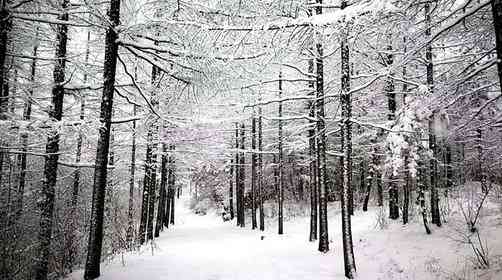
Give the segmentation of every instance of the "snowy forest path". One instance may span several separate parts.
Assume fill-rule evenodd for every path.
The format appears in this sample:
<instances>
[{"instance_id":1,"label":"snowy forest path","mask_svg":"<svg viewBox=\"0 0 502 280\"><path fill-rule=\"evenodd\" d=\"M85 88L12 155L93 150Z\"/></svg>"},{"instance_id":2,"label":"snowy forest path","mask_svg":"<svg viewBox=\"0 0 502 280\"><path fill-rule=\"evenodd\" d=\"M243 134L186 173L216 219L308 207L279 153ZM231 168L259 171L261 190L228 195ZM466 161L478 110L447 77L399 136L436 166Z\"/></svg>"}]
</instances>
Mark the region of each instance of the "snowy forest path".
<instances>
[{"instance_id":1,"label":"snowy forest path","mask_svg":"<svg viewBox=\"0 0 502 280\"><path fill-rule=\"evenodd\" d=\"M277 233L277 221L269 217L266 231L251 230L248 223L246 228L236 227L235 220L226 222L213 212L203 216L194 214L189 208L189 198L187 194L176 201L176 225L164 230L159 238L153 242L141 247L141 251L127 254L103 265L100 280L267 280L323 280L344 279L340 228L341 220L339 207L334 204L329 207L329 227L330 251L324 254L317 251L318 242L308 242L308 217L298 217L285 221L285 234L280 237ZM413 279L418 280L445 279L440 267L453 267L470 254L469 248L460 247L451 238L451 232L447 227L435 228L433 235L426 235L420 223L415 223L405 227L400 224L389 224L387 229L379 230L376 226L378 211L376 207L366 212L356 211L353 221L354 244L357 254L359 279ZM70 280L82 279L82 272L75 272ZM499 230L492 232L493 236L500 234Z\"/></svg>"}]
</instances>

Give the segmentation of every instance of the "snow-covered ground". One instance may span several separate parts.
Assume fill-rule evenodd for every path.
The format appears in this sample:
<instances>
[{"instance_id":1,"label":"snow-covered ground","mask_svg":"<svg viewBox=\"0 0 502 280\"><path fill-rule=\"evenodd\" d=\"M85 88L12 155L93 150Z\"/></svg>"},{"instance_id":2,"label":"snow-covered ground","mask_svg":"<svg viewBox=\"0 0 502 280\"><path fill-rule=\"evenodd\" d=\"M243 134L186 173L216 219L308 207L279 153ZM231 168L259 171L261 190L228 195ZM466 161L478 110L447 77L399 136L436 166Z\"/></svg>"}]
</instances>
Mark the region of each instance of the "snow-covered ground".
<instances>
[{"instance_id":1,"label":"snow-covered ground","mask_svg":"<svg viewBox=\"0 0 502 280\"><path fill-rule=\"evenodd\" d=\"M189 280L268 280L322 280L344 279L343 270L343 256L341 246L341 224L338 204L332 206L329 219L330 251L325 254L318 252L316 242L308 242L308 218L295 218L285 223L285 235L277 236L275 224L268 224L268 229L263 233L257 230L237 228L233 221L224 223L221 218L214 215L198 216L187 210L187 197L183 197L177 205L177 225L164 231L154 243L142 247L141 252L123 256L123 260L119 257L111 263L102 265L102 280L119 280L135 279L154 280L158 279ZM498 207L486 213L482 220L482 238L487 240L490 249L491 261L491 268L487 270L472 269L472 250L468 245L454 240L459 236L456 230L463 227L453 219L440 229L432 225L432 235L426 235L421 224L415 221L407 226L401 226L400 221L390 223L386 229L379 229L376 224L378 209L372 209L366 213L356 211L353 221L354 250L357 264L358 279L415 279L419 280L442 279L502 279L502 216ZM72 274L72 279L82 279L82 271Z\"/></svg>"}]
</instances>

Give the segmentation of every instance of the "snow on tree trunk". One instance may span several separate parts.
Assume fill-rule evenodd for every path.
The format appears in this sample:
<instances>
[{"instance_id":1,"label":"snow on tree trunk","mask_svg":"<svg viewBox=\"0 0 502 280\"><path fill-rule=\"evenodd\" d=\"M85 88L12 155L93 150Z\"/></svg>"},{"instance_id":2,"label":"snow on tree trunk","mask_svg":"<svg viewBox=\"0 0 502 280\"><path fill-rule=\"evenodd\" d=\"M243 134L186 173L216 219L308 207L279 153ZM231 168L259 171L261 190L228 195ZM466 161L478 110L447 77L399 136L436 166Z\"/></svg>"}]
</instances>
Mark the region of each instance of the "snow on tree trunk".
<instances>
[{"instance_id":1,"label":"snow on tree trunk","mask_svg":"<svg viewBox=\"0 0 502 280\"><path fill-rule=\"evenodd\" d=\"M372 186L374 181L379 178L375 178L376 174L376 169L378 169L378 152L376 140L376 137L373 137L370 139L371 149L370 155L371 161L369 165L368 175L366 181L365 195L363 205L363 210L365 213L368 209L368 207L371 191Z\"/></svg>"},{"instance_id":2,"label":"snow on tree trunk","mask_svg":"<svg viewBox=\"0 0 502 280\"><path fill-rule=\"evenodd\" d=\"M176 178L176 161L175 152L176 148L175 144L171 144L170 146L171 158L171 164L170 171L171 175L170 194L170 214L169 223L172 225L176 224L175 223L175 198Z\"/></svg>"},{"instance_id":3,"label":"snow on tree trunk","mask_svg":"<svg viewBox=\"0 0 502 280\"><path fill-rule=\"evenodd\" d=\"M7 112L8 96L9 95L7 83L7 74L8 70L6 66L6 60L8 45L8 40L9 34L11 27L12 22L10 13L8 7L10 1L6 0L1 0L0 15L0 119L5 118L4 114Z\"/></svg>"},{"instance_id":4,"label":"snow on tree trunk","mask_svg":"<svg viewBox=\"0 0 502 280\"><path fill-rule=\"evenodd\" d=\"M159 197L159 201L157 211L157 216L154 237L159 237L160 231L164 230L163 229L163 224L167 198L168 200L167 181L167 158L166 151L167 153L166 143L162 142L161 165L160 182Z\"/></svg>"},{"instance_id":5,"label":"snow on tree trunk","mask_svg":"<svg viewBox=\"0 0 502 280\"><path fill-rule=\"evenodd\" d=\"M499 84L502 91L502 0L492 0L491 3L493 19L494 28L495 32L497 56L498 60L497 61L497 72L499 79Z\"/></svg>"},{"instance_id":6,"label":"snow on tree trunk","mask_svg":"<svg viewBox=\"0 0 502 280\"><path fill-rule=\"evenodd\" d=\"M341 46L341 96L340 98L342 114L341 126L341 143L343 156L342 173L342 193L341 198L342 220L342 233L345 276L350 279L355 278L356 270L355 260L353 251L352 234L351 229L350 196L352 185L351 173L352 159L352 125L351 121L352 113L352 104L350 88L350 76L348 36L348 23L346 21L342 31ZM345 0L340 3L342 11L348 4Z\"/></svg>"},{"instance_id":7,"label":"snow on tree trunk","mask_svg":"<svg viewBox=\"0 0 502 280\"><path fill-rule=\"evenodd\" d=\"M235 181L236 203L236 212L237 220L236 218L237 224L235 225L240 226L241 216L240 212L241 208L240 203L241 205L240 196L240 170L241 172L240 166L239 137L239 125L237 122L235 125L235 150L236 148L235 157Z\"/></svg>"},{"instance_id":8,"label":"snow on tree trunk","mask_svg":"<svg viewBox=\"0 0 502 280\"><path fill-rule=\"evenodd\" d=\"M418 176L417 183L418 187L417 194L417 204L419 207L419 211L422 216L422 220L427 234L430 234L431 232L428 221L428 212L427 210L425 194L426 186L425 182L427 181L426 176L426 167L424 167L424 165L423 160L419 160L417 164L418 164Z\"/></svg>"},{"instance_id":9,"label":"snow on tree trunk","mask_svg":"<svg viewBox=\"0 0 502 280\"><path fill-rule=\"evenodd\" d=\"M328 221L327 216L327 177L326 154L326 136L324 87L323 49L321 41L322 34L316 34L317 38L316 39L317 41L315 46L316 50L316 95L317 101L316 105L317 113L317 131L319 135L317 141L318 170L319 192L319 242L318 251L325 252L329 251ZM315 9L317 15L322 14L322 0L317 0L315 4L318 4Z\"/></svg>"},{"instance_id":10,"label":"snow on tree trunk","mask_svg":"<svg viewBox=\"0 0 502 280\"><path fill-rule=\"evenodd\" d=\"M156 184L157 186L157 158L158 150L159 132L158 117L152 114L150 115L150 124L148 127L147 147L151 148L146 150L151 153L150 158L150 162L146 163L145 170L150 168L149 174L149 178L145 178L145 180L148 184L148 205L147 228L147 240L153 240L154 219L155 203L157 195ZM159 102L157 90L158 84L158 77L161 71L155 66L152 67L151 83L152 87L151 90L150 103L155 110L158 108Z\"/></svg>"},{"instance_id":11,"label":"snow on tree trunk","mask_svg":"<svg viewBox=\"0 0 502 280\"><path fill-rule=\"evenodd\" d=\"M258 148L259 152L258 161L258 189L259 211L259 217L260 231L264 231L265 228L264 213L263 184L263 157L261 152L263 151L263 128L262 109L260 105L258 112Z\"/></svg>"},{"instance_id":12,"label":"snow on tree trunk","mask_svg":"<svg viewBox=\"0 0 502 280\"><path fill-rule=\"evenodd\" d=\"M232 158L230 162L229 179L229 205L230 219L232 220L234 219L233 196L234 196L233 192L233 188L234 178L233 180L234 161Z\"/></svg>"},{"instance_id":13,"label":"snow on tree trunk","mask_svg":"<svg viewBox=\"0 0 502 280\"><path fill-rule=\"evenodd\" d=\"M436 114L434 112L429 120L429 148L432 152L431 158L429 162L430 166L430 189L431 193L430 197L431 211L431 219L432 223L438 225L436 226L441 226L440 214L439 207L438 180L438 163L437 165L438 155L436 137L434 133L434 119Z\"/></svg>"},{"instance_id":14,"label":"snow on tree trunk","mask_svg":"<svg viewBox=\"0 0 502 280\"><path fill-rule=\"evenodd\" d=\"M240 208L240 219L239 226L241 227L245 227L245 203L244 199L245 191L245 155L244 151L245 147L245 124L241 122L240 135L240 149L241 151L239 157L240 162L239 165L240 170L239 173L239 198L238 198L240 202L239 204Z\"/></svg>"},{"instance_id":15,"label":"snow on tree trunk","mask_svg":"<svg viewBox=\"0 0 502 280\"><path fill-rule=\"evenodd\" d=\"M282 106L282 102L283 101L279 101L278 108L278 119L279 117L278 126L278 157L279 183L278 188L279 186L278 193L278 234L283 234L283 211L284 189L284 170L283 147L283 135ZM279 76L279 91L278 96L279 100L281 99L282 91L282 74L280 71Z\"/></svg>"},{"instance_id":16,"label":"snow on tree trunk","mask_svg":"<svg viewBox=\"0 0 502 280\"><path fill-rule=\"evenodd\" d=\"M317 156L316 147L317 144L316 139L316 122L313 120L316 116L316 101L311 101L307 103L307 109L309 113L310 120L309 121L310 129L308 130L309 152L309 177L310 199L310 232L309 239L311 242L317 239L317 230L318 210L317 167L316 154ZM308 59L308 73L314 76L314 59ZM315 81L311 80L313 81L309 81L308 86L310 91L309 95L315 95ZM312 12L309 9L309 16Z\"/></svg>"},{"instance_id":17,"label":"snow on tree trunk","mask_svg":"<svg viewBox=\"0 0 502 280\"><path fill-rule=\"evenodd\" d=\"M441 226L439 207L439 197L437 187L438 180L437 171L437 146L434 128L434 124L436 112L434 110L429 119L429 148L432 152L432 156L429 163L430 167L431 195L431 209L432 223ZM432 45L430 42L426 47L426 65L428 93L432 95L434 91L434 68L432 50ZM424 5L426 29L426 37L431 38L431 16L430 3L426 2Z\"/></svg>"},{"instance_id":18,"label":"snow on tree trunk","mask_svg":"<svg viewBox=\"0 0 502 280\"><path fill-rule=\"evenodd\" d=\"M252 156L251 163L251 197L252 225L252 229L257 229L256 208L256 196L257 174L257 164L256 143L256 118L253 113L252 119L251 142L251 147L252 151L251 158Z\"/></svg>"},{"instance_id":19,"label":"snow on tree trunk","mask_svg":"<svg viewBox=\"0 0 502 280\"><path fill-rule=\"evenodd\" d=\"M395 220L399 218L399 206L398 204L399 194L397 186L396 179L392 171L389 180L389 218ZM394 82L392 78L387 78L385 85L385 91L387 96L388 104L388 120L391 121L395 120L396 116L396 96ZM385 59L385 63L387 67L392 67L393 62L394 58L392 53L392 45L388 45L387 49L388 53Z\"/></svg>"},{"instance_id":20,"label":"snow on tree trunk","mask_svg":"<svg viewBox=\"0 0 502 280\"><path fill-rule=\"evenodd\" d=\"M116 65L118 53L118 45L116 42L118 35L114 29L119 25L120 17L120 0L111 0L108 14L110 24L106 32L105 45L104 74L103 72L104 83L101 106L100 120L101 124L99 129L98 144L96 154L95 171L94 176L90 230L88 244L88 250L84 276L85 280L92 279L97 279L100 275L100 266L103 235L104 202L105 198L107 179L107 171L110 133L113 102L113 97L115 86Z\"/></svg>"},{"instance_id":21,"label":"snow on tree trunk","mask_svg":"<svg viewBox=\"0 0 502 280\"><path fill-rule=\"evenodd\" d=\"M136 122L135 119L132 123L132 132L131 155L130 167L129 186L128 209L128 227L127 231L126 238L127 245L129 250L132 250L134 246L134 220L133 216L134 208L134 194L135 180L136 158ZM133 117L135 117L137 113L137 106L133 104Z\"/></svg>"},{"instance_id":22,"label":"snow on tree trunk","mask_svg":"<svg viewBox=\"0 0 502 280\"><path fill-rule=\"evenodd\" d=\"M40 229L38 235L38 247L35 257L33 279L39 280L43 280L47 279L48 268L50 255L50 247L52 238L53 214L55 199L55 188L57 181L57 173L59 154L59 149L60 131L56 128L51 128L48 133L46 148L46 154L44 168L44 178L42 182L42 188L39 203L41 212L40 217ZM52 90L52 101L49 108L49 117L54 121L61 121L63 111L64 89L68 35L67 33L68 29L67 25L57 25L57 33L54 72L53 70L54 84ZM61 2L62 14L58 15L58 20L67 21L68 17L67 9L69 4L69 0L64 0Z\"/></svg>"}]
</instances>

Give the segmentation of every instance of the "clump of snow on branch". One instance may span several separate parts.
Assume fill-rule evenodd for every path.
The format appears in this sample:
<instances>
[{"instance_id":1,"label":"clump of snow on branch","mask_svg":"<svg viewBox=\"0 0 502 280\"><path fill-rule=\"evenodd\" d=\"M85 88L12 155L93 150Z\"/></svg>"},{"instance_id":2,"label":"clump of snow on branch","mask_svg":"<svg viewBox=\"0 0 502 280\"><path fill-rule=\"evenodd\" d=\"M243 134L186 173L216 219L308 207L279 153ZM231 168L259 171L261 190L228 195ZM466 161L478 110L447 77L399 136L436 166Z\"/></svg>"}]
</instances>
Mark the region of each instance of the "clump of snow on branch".
<instances>
[{"instance_id":1,"label":"clump of snow on branch","mask_svg":"<svg viewBox=\"0 0 502 280\"><path fill-rule=\"evenodd\" d=\"M394 176L398 176L399 170L404 168L408 169L411 177L415 178L417 174L417 169L419 157L418 150L419 141L416 141L415 136L420 130L420 124L413 106L405 106L400 112L392 128L392 131L387 136L385 145L388 152L385 161L385 169L387 174ZM408 162L406 167L405 165L405 159L406 153L408 156Z\"/></svg>"},{"instance_id":2,"label":"clump of snow on branch","mask_svg":"<svg viewBox=\"0 0 502 280\"><path fill-rule=\"evenodd\" d=\"M398 11L398 8L392 4L390 0L375 0L371 1L363 1L363 2L351 5L344 9L343 10L339 9L333 12L331 12L313 16L308 19L308 22L314 25L319 26L323 26L333 24L345 20L355 20L362 16L366 16L364 17L375 15L382 13L389 13Z\"/></svg>"}]
</instances>

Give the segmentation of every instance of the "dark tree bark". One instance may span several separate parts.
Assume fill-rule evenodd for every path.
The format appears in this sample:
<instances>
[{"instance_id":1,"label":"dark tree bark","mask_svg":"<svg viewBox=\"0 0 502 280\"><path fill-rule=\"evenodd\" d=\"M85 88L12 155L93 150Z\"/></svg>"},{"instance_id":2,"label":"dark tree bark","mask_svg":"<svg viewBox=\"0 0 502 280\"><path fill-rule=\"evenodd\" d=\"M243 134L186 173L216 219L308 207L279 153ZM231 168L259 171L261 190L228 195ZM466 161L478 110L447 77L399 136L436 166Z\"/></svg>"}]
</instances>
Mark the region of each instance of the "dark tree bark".
<instances>
[{"instance_id":1,"label":"dark tree bark","mask_svg":"<svg viewBox=\"0 0 502 280\"><path fill-rule=\"evenodd\" d=\"M476 132L476 140L477 164L475 174L475 180L481 183L482 192L486 194L487 190L485 182L485 176L483 170L483 136L482 129L477 127Z\"/></svg>"},{"instance_id":2,"label":"dark tree bark","mask_svg":"<svg viewBox=\"0 0 502 280\"><path fill-rule=\"evenodd\" d=\"M279 179L278 200L278 234L282 235L284 230L283 227L283 212L284 190L284 172L283 167L284 169L283 148L283 133L282 112L283 108L282 107L282 101L280 101L278 107L278 119L279 117L278 126L278 162L279 176L278 181ZM281 99L282 93L282 74L280 71L279 76L279 94L278 98Z\"/></svg>"},{"instance_id":3,"label":"dark tree bark","mask_svg":"<svg viewBox=\"0 0 502 280\"><path fill-rule=\"evenodd\" d=\"M151 164L152 147L148 143L146 149L145 168L145 172L143 182L141 212L139 230L139 244L141 245L145 243L146 237L146 232L148 217L150 189L151 168L148 168ZM153 132L149 129L147 133L147 139L150 139Z\"/></svg>"},{"instance_id":4,"label":"dark tree bark","mask_svg":"<svg viewBox=\"0 0 502 280\"><path fill-rule=\"evenodd\" d=\"M47 139L46 149L46 153L44 169L44 178L42 184L42 188L40 202L39 206L41 211L40 218L40 230L38 236L38 248L35 256L33 279L40 280L47 280L48 266L50 255L50 245L52 237L53 213L55 198L55 188L57 181L57 173L59 154L59 144L60 136L57 129L50 129ZM61 121L63 112L64 88L66 65L66 61L68 34L67 33L68 29L67 25L58 25L57 30L55 62L53 75L54 79L54 85L52 89L52 100L49 112L49 117L55 121ZM62 14L58 15L58 20L67 21L68 17L67 9L69 4L69 0L64 0L61 2Z\"/></svg>"},{"instance_id":5,"label":"dark tree bark","mask_svg":"<svg viewBox=\"0 0 502 280\"><path fill-rule=\"evenodd\" d=\"M166 153L167 151L166 144L162 143L161 166L161 178L159 194L159 200L157 212L157 216L154 237L159 237L160 231L162 231L166 205L166 202L169 198L169 193L167 189L167 173L166 175L167 167L167 157Z\"/></svg>"},{"instance_id":6,"label":"dark tree bark","mask_svg":"<svg viewBox=\"0 0 502 280\"><path fill-rule=\"evenodd\" d=\"M241 172L240 164L239 139L239 125L240 124L236 123L235 132L235 150L236 148L235 157L235 179L236 201L236 208L237 222L236 226L240 226L241 218L241 213L240 186L240 170Z\"/></svg>"},{"instance_id":7,"label":"dark tree bark","mask_svg":"<svg viewBox=\"0 0 502 280\"><path fill-rule=\"evenodd\" d=\"M251 158L251 195L252 225L252 229L257 229L256 206L256 196L257 174L257 165L256 142L256 118L253 113L252 121L251 142L252 155L251 153L252 160Z\"/></svg>"},{"instance_id":8,"label":"dark tree bark","mask_svg":"<svg viewBox=\"0 0 502 280\"><path fill-rule=\"evenodd\" d=\"M240 219L239 226L241 227L245 227L245 204L244 200L245 190L245 155L244 151L245 147L245 127L244 123L241 123L240 134L240 149L241 151L239 157L240 162L239 165L239 170L240 168L239 175L239 196L238 200L241 202L239 203L240 209L239 213L240 215Z\"/></svg>"},{"instance_id":9,"label":"dark tree bark","mask_svg":"<svg viewBox=\"0 0 502 280\"><path fill-rule=\"evenodd\" d=\"M411 188L411 178L410 171L408 167L409 163L409 151L410 150L406 149L404 158L405 174L405 182L403 196L403 207L402 214L403 224L407 224L409 219L409 207Z\"/></svg>"},{"instance_id":10,"label":"dark tree bark","mask_svg":"<svg viewBox=\"0 0 502 280\"><path fill-rule=\"evenodd\" d=\"M347 278L352 279L355 277L356 267L353 249L351 226L350 199L350 194L352 186L352 176L351 172L352 168L352 125L351 121L352 113L352 104L350 88L350 67L349 60L350 58L348 42L348 26L344 26L341 43L341 83L342 87L340 100L342 109L341 140L343 156L342 175L342 197L341 201L342 215L342 233L345 275ZM346 0L342 0L341 5L342 11L347 5Z\"/></svg>"},{"instance_id":11,"label":"dark tree bark","mask_svg":"<svg viewBox=\"0 0 502 280\"><path fill-rule=\"evenodd\" d=\"M314 120L313 120L316 116L316 101L309 101L307 107L311 120L309 121L310 127L308 131L309 147L309 172L310 202L311 209L310 210L310 232L309 239L311 242L317 239L317 228L318 210L317 167L316 154L317 156L316 147L317 143L316 138L316 124ZM314 59L309 59L308 64L308 72L314 76ZM315 95L315 81L310 81L308 85L310 90L313 91L309 94ZM309 16L313 13L309 10Z\"/></svg>"},{"instance_id":12,"label":"dark tree bark","mask_svg":"<svg viewBox=\"0 0 502 280\"><path fill-rule=\"evenodd\" d=\"M176 224L175 223L175 198L176 178L176 158L174 153L176 148L175 149L175 144L171 144L170 150L171 152L171 165L170 169L171 175L171 180L172 180L170 185L171 187L170 192L171 190L170 203L170 216L169 223L172 225Z\"/></svg>"},{"instance_id":13,"label":"dark tree bark","mask_svg":"<svg viewBox=\"0 0 502 280\"><path fill-rule=\"evenodd\" d=\"M419 160L418 163L418 181L417 179L418 189L417 204L419 205L420 209L420 213L422 216L423 223L427 234L430 234L431 232L428 221L428 216L426 203L425 194L426 185L425 183L427 179L426 178L426 174L424 164L422 160Z\"/></svg>"},{"instance_id":14,"label":"dark tree bark","mask_svg":"<svg viewBox=\"0 0 502 280\"><path fill-rule=\"evenodd\" d=\"M439 197L437 187L438 180L437 171L437 148L436 139L434 131L434 126L435 110L430 117L429 122L429 148L432 151L433 155L430 161L430 165L431 173L430 177L431 181L431 205L432 223L438 225L436 226L441 226L440 216L439 209ZM429 94L433 94L434 90L434 69L432 53L432 46L430 43L426 46L427 76L427 82ZM426 36L429 38L431 35L431 18L430 3L426 2L424 7L425 9Z\"/></svg>"},{"instance_id":15,"label":"dark tree bark","mask_svg":"<svg viewBox=\"0 0 502 280\"><path fill-rule=\"evenodd\" d=\"M429 148L432 152L432 156L430 160L430 180L431 202L430 200L431 208L431 219L432 223L438 225L436 226L441 226L439 207L438 181L438 165L437 163L438 157L437 158L438 153L437 148L436 137L434 133L434 126L433 122L434 122L435 113L433 112L432 116L429 120Z\"/></svg>"},{"instance_id":16,"label":"dark tree bark","mask_svg":"<svg viewBox=\"0 0 502 280\"><path fill-rule=\"evenodd\" d=\"M452 154L451 145L447 143L446 144L445 150L446 168L446 187L448 191L452 189L453 185L453 171Z\"/></svg>"},{"instance_id":17,"label":"dark tree bark","mask_svg":"<svg viewBox=\"0 0 502 280\"><path fill-rule=\"evenodd\" d=\"M379 164L378 159L378 150L376 141L376 137L370 139L371 147L371 154L370 152L371 161L368 172L368 177L366 181L366 185L365 196L363 204L363 210L365 213L368 209L369 200L371 192L372 185L374 181L378 181L378 178L374 178L377 173L378 165ZM381 206L383 205L378 205Z\"/></svg>"},{"instance_id":18,"label":"dark tree bark","mask_svg":"<svg viewBox=\"0 0 502 280\"><path fill-rule=\"evenodd\" d=\"M231 159L230 164L230 176L229 185L230 183L229 190L229 206L230 218L231 220L234 219L233 196L234 196L233 191L233 186L234 180L233 175L234 165L234 161L235 160Z\"/></svg>"},{"instance_id":19,"label":"dark tree bark","mask_svg":"<svg viewBox=\"0 0 502 280\"><path fill-rule=\"evenodd\" d=\"M396 179L392 171L389 177L389 218L395 220L399 218L399 206L398 202L399 198L399 194L396 182L395 181ZM388 78L385 85L385 91L387 96L388 104L388 120L391 121L395 120L396 106L397 105L396 98L395 88L393 79ZM387 48L388 53L386 56L385 63L388 67L392 66L394 58L392 53L392 47L390 44Z\"/></svg>"},{"instance_id":20,"label":"dark tree bark","mask_svg":"<svg viewBox=\"0 0 502 280\"><path fill-rule=\"evenodd\" d=\"M316 44L316 95L317 101L316 105L317 111L317 127L318 137L317 142L318 170L319 192L319 243L318 250L322 252L329 251L328 221L327 216L327 177L326 154L325 110L323 64L323 48L322 43L318 41ZM322 0L316 0L316 4L318 4L315 9L317 15L322 14Z\"/></svg>"},{"instance_id":21,"label":"dark tree bark","mask_svg":"<svg viewBox=\"0 0 502 280\"><path fill-rule=\"evenodd\" d=\"M174 189L173 183L174 185L174 181L173 177L174 175L172 167L173 167L173 160L172 145L168 145L168 147L167 147L169 151L167 157L167 164L165 172L167 172L167 197L166 201L164 218L163 223L166 228L168 229L171 215L172 190Z\"/></svg>"},{"instance_id":22,"label":"dark tree bark","mask_svg":"<svg viewBox=\"0 0 502 280\"><path fill-rule=\"evenodd\" d=\"M128 227L126 237L126 241L128 245L129 250L132 250L134 246L134 220L133 216L134 208L134 196L135 180L136 158L136 123L135 119L132 123L132 133L131 154L130 171L129 184L129 188L128 211ZM136 116L137 112L137 106L133 104L133 116Z\"/></svg>"},{"instance_id":23,"label":"dark tree bark","mask_svg":"<svg viewBox=\"0 0 502 280\"><path fill-rule=\"evenodd\" d=\"M4 115L7 111L8 98L9 94L7 83L7 74L6 59L7 53L9 32L10 32L12 22L10 12L8 9L9 0L1 0L0 15L0 119L4 118L3 114Z\"/></svg>"},{"instance_id":24,"label":"dark tree bark","mask_svg":"<svg viewBox=\"0 0 502 280\"><path fill-rule=\"evenodd\" d=\"M492 0L491 3L493 19L496 41L496 47L498 60L497 61L497 71L501 88L502 90L502 0Z\"/></svg>"},{"instance_id":25,"label":"dark tree bark","mask_svg":"<svg viewBox=\"0 0 502 280\"><path fill-rule=\"evenodd\" d=\"M259 217L260 231L264 231L265 227L264 216L264 207L263 205L264 201L263 194L264 196L263 189L263 157L261 152L263 151L263 133L262 128L263 130L262 117L262 109L263 108L259 107L258 114L259 114L258 121L258 148L259 152L258 161L258 189Z\"/></svg>"},{"instance_id":26,"label":"dark tree bark","mask_svg":"<svg viewBox=\"0 0 502 280\"><path fill-rule=\"evenodd\" d=\"M118 45L116 42L118 35L115 30L120 21L120 0L111 0L108 13L110 25L107 30L105 39L104 82L100 118L101 125L100 125L96 155L92 202L92 206L89 238L88 243L88 251L84 276L85 280L92 279L97 279L100 275L100 267L103 233L104 202L106 190L108 157L112 111L113 105L113 96L115 88L116 65L118 53Z\"/></svg>"},{"instance_id":27,"label":"dark tree bark","mask_svg":"<svg viewBox=\"0 0 502 280\"><path fill-rule=\"evenodd\" d=\"M157 117L152 115L152 122L149 127L147 142L147 146L151 146L149 150L151 152L150 161L147 166L144 167L150 169L149 173L150 177L145 179L149 185L148 189L148 210L146 235L147 240L153 240L154 218L155 203L157 196L156 197L157 175L157 157L159 129ZM158 84L158 75L160 74L160 70L155 66L153 66L151 79L152 89L150 100L151 103L154 108L158 107L159 102L157 90Z\"/></svg>"}]
</instances>

